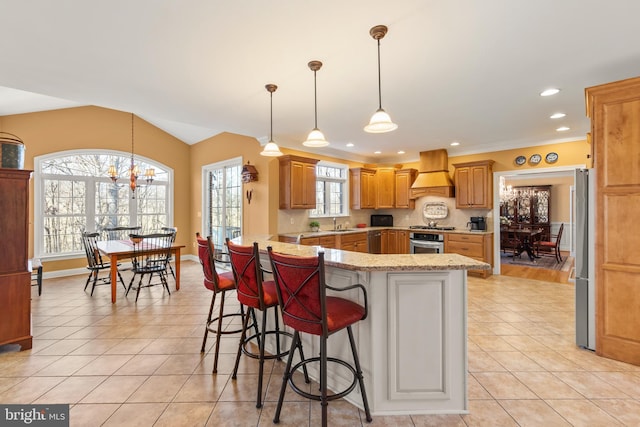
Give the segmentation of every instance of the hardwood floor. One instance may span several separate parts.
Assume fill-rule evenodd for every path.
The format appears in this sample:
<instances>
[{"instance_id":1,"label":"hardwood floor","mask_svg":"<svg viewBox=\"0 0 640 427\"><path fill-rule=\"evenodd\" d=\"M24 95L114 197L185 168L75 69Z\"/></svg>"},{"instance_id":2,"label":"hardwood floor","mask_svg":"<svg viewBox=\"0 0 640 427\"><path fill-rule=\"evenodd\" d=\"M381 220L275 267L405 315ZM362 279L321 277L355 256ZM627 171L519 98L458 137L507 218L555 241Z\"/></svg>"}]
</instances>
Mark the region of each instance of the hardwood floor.
<instances>
[{"instance_id":1,"label":"hardwood floor","mask_svg":"<svg viewBox=\"0 0 640 427\"><path fill-rule=\"evenodd\" d=\"M541 280L551 282L569 284L569 279L573 279L574 265L575 260L571 257L568 261L570 264L570 268L566 270L557 270L534 267L530 267L521 265L505 263L501 263L501 275L537 280ZM563 259L569 256L569 252L562 252Z\"/></svg>"}]
</instances>

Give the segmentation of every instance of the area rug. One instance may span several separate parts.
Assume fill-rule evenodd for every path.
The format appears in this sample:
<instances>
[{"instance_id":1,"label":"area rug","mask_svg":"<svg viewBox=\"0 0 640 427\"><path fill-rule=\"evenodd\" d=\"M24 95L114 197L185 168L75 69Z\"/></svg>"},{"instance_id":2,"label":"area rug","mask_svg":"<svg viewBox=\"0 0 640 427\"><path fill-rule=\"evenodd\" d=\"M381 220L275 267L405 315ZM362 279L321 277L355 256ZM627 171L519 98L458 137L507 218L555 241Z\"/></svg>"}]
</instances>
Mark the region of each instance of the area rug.
<instances>
[{"instance_id":1,"label":"area rug","mask_svg":"<svg viewBox=\"0 0 640 427\"><path fill-rule=\"evenodd\" d=\"M512 254L501 254L501 264L507 264L516 265L537 268L541 268L560 271L569 271L572 265L571 258L568 254L563 254L563 262L557 263L554 256L542 256L531 261L526 253L524 253L519 257L517 256L513 257Z\"/></svg>"}]
</instances>

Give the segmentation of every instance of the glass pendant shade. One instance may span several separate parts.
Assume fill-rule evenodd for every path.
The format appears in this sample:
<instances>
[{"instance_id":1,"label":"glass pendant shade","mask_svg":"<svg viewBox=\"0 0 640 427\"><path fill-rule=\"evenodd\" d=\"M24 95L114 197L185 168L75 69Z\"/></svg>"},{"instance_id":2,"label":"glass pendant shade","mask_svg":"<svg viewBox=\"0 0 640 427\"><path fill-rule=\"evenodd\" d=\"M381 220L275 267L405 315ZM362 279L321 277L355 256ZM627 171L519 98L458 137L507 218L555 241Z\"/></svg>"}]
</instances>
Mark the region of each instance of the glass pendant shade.
<instances>
[{"instance_id":1,"label":"glass pendant shade","mask_svg":"<svg viewBox=\"0 0 640 427\"><path fill-rule=\"evenodd\" d=\"M260 155L270 157L277 157L283 155L278 146L275 142L271 141L269 141L265 146L263 150L260 154Z\"/></svg>"},{"instance_id":2,"label":"glass pendant shade","mask_svg":"<svg viewBox=\"0 0 640 427\"><path fill-rule=\"evenodd\" d=\"M364 127L364 131L371 133L383 133L392 131L397 129L398 125L392 122L390 116L382 109L378 109L372 116L370 120L369 124Z\"/></svg>"},{"instance_id":3,"label":"glass pendant shade","mask_svg":"<svg viewBox=\"0 0 640 427\"><path fill-rule=\"evenodd\" d=\"M304 146L311 147L324 147L329 145L329 142L325 138L322 132L318 128L314 128L309 134L307 138L303 143Z\"/></svg>"}]
</instances>

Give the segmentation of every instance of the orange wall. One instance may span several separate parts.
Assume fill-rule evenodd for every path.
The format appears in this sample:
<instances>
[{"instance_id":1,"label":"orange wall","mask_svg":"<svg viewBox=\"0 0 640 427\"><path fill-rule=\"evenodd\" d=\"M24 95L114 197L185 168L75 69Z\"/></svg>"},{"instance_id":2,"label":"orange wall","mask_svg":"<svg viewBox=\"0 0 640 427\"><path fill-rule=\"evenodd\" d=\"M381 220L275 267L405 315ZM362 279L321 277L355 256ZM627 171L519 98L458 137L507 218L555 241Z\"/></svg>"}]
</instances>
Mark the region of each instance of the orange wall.
<instances>
[{"instance_id":1,"label":"orange wall","mask_svg":"<svg viewBox=\"0 0 640 427\"><path fill-rule=\"evenodd\" d=\"M279 196L278 159L259 156L262 147L255 138L231 133L223 133L190 146L137 117L135 121L135 153L166 165L174 170L174 224L179 230L177 242L187 246L185 253L195 254L194 233L200 231L202 219L202 170L203 166L241 156L243 163L251 162L259 171L259 181L243 185L243 195L248 190L254 190L250 205L245 196L243 209L244 215L243 229L245 234L274 234L278 233ZM79 107L74 108L0 117L0 130L18 135L26 144L25 169L33 169L33 157L54 152L76 149L111 149L129 153L131 149L131 113L96 107ZM495 160L494 171L540 168L590 163L586 157L590 150L585 140L566 143L483 153L449 158L449 169L452 176L454 171L453 163L487 159ZM558 152L559 161L551 166L543 162L536 166L516 166L513 159L520 155L529 156L535 152L544 156L551 151ZM51 271L81 267L85 265L85 259L45 262L45 270ZM364 164L331 157L315 155L295 150L282 149L285 154L292 154L347 164L351 167L360 167ZM31 184L30 220L33 224L33 184ZM418 168L418 162L403 164L405 168ZM30 257L34 246L30 244Z\"/></svg>"},{"instance_id":2,"label":"orange wall","mask_svg":"<svg viewBox=\"0 0 640 427\"><path fill-rule=\"evenodd\" d=\"M59 151L79 149L109 149L131 153L131 113L97 107L79 107L75 108L6 116L0 117L0 129L18 136L23 140L26 148L24 169L34 169L34 157ZM135 153L166 165L174 170L174 224L179 230L176 241L187 245L186 236L180 230L190 230L190 212L180 207L188 207L190 202L189 157L190 150L188 145L150 124L139 117L135 117L134 133ZM83 259L44 262L45 271L51 271L84 267L87 261ZM33 179L30 188L30 235L33 236ZM29 257L33 256L33 242L29 242Z\"/></svg>"}]
</instances>

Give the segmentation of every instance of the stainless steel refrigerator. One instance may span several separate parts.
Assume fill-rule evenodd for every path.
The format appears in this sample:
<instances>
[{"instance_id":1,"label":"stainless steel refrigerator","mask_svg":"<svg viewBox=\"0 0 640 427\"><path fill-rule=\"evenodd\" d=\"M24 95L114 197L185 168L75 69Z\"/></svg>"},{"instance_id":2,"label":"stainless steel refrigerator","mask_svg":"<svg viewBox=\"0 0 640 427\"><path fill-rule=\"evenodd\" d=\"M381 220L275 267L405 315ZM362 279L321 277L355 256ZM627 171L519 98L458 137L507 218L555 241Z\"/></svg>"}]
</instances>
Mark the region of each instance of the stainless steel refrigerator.
<instances>
[{"instance_id":1,"label":"stainless steel refrigerator","mask_svg":"<svg viewBox=\"0 0 640 427\"><path fill-rule=\"evenodd\" d=\"M595 273L595 223L594 219L595 205L595 169L577 169L575 175L575 216L576 238L575 264L576 268L575 291L575 316L576 344L581 347L595 350L596 335L595 326L595 285L594 281Z\"/></svg>"}]
</instances>

